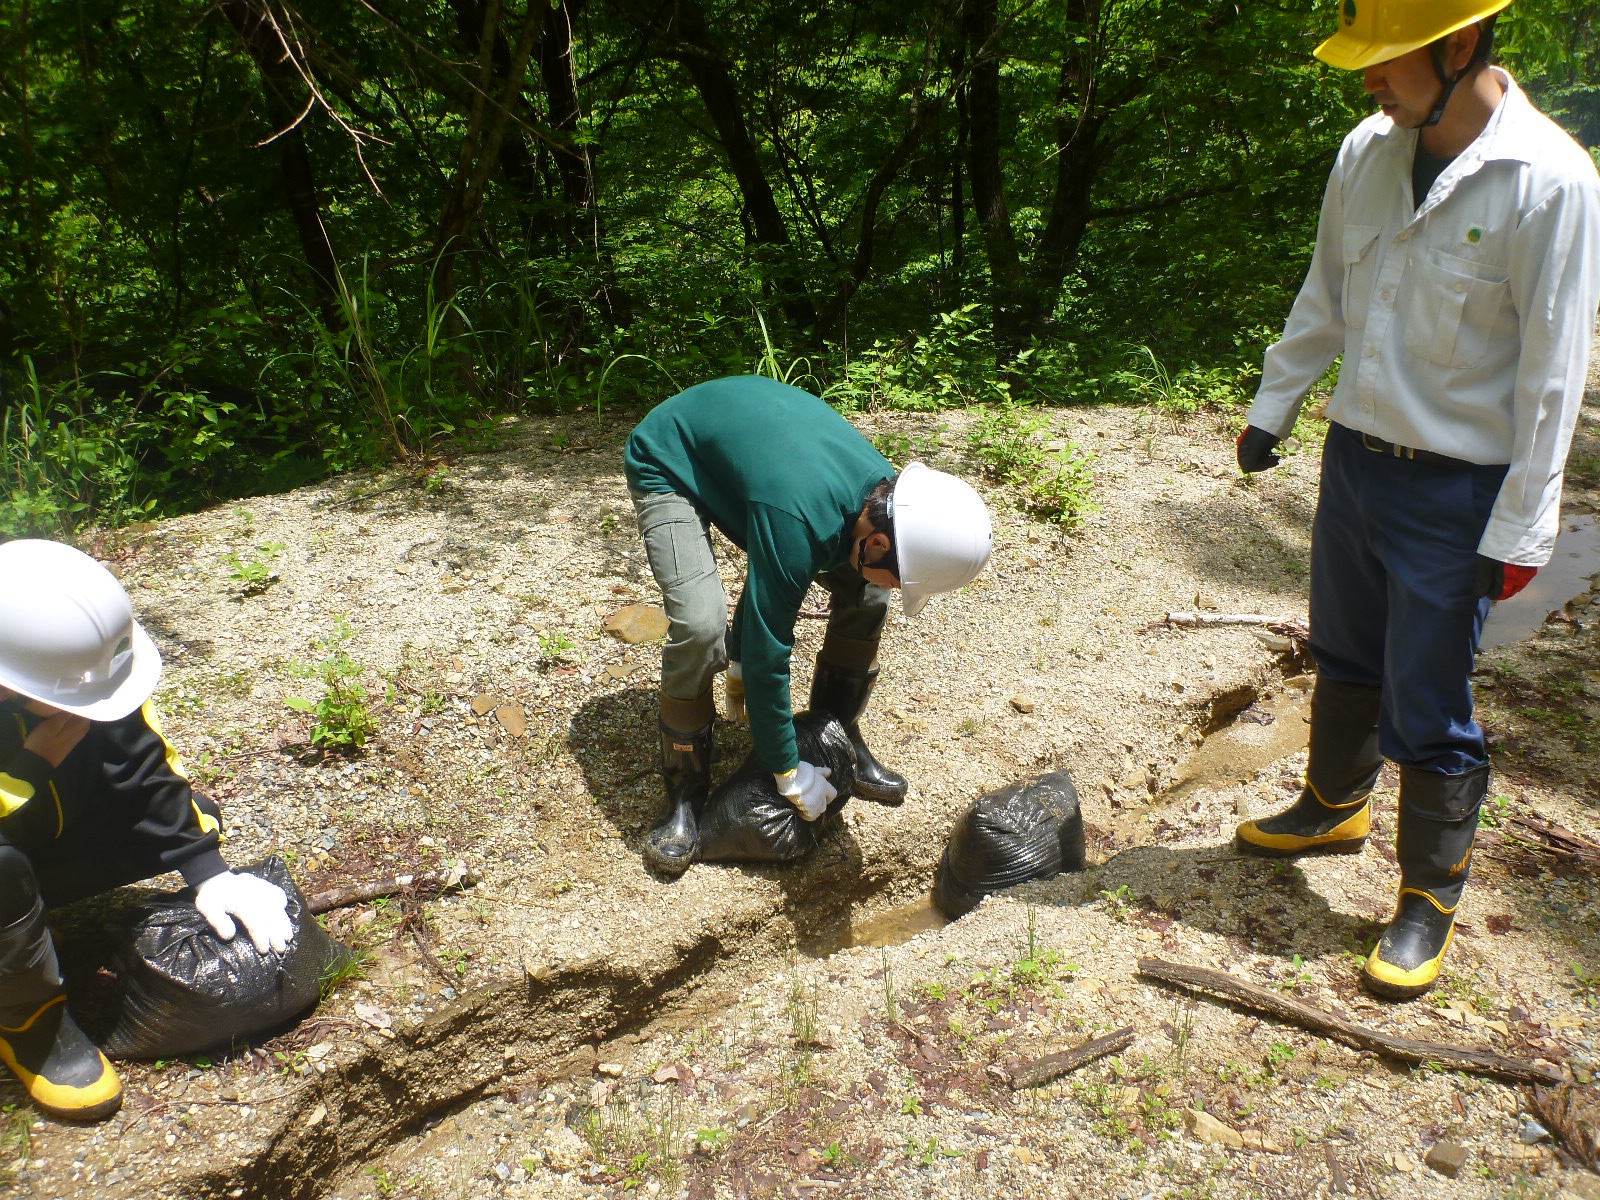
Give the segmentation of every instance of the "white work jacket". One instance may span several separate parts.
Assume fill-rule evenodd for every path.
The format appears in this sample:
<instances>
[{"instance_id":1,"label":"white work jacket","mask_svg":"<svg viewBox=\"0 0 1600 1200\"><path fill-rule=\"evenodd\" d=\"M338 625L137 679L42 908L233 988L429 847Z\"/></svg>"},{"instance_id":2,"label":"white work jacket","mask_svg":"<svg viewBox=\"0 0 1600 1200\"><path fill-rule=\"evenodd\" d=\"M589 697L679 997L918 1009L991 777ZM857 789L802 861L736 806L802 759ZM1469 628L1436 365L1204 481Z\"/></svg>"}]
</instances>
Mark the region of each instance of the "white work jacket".
<instances>
[{"instance_id":1,"label":"white work jacket","mask_svg":"<svg viewBox=\"0 0 1600 1200\"><path fill-rule=\"evenodd\" d=\"M1480 136L1442 171L1419 209L1413 203L1411 177L1417 131L1400 129L1381 113L1366 119L1345 139L1325 192L1312 264L1279 341L1268 350L1249 423L1286 437L1311 386L1342 353L1342 370L1327 412L1331 420L1390 442L1480 464L1510 464L1478 551L1498 561L1535 567L1549 561L1558 527L1562 474L1582 396L1600 292L1600 178L1591 159L1565 132L1533 107L1508 74L1493 67L1506 92Z\"/></svg>"}]
</instances>

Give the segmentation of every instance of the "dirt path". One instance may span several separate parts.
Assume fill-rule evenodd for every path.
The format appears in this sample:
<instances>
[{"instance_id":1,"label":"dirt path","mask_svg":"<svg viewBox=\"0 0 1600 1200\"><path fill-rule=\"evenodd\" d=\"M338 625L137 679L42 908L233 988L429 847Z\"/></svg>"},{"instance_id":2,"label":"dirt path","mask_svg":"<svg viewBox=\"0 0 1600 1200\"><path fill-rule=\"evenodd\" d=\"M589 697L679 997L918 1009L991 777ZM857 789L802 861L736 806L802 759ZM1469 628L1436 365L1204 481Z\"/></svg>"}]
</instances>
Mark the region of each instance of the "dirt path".
<instances>
[{"instance_id":1,"label":"dirt path","mask_svg":"<svg viewBox=\"0 0 1600 1200\"><path fill-rule=\"evenodd\" d=\"M27 1196L602 1196L633 1189L702 1195L890 1195L1309 1196L1340 1180L1371 1196L1530 1196L1583 1186L1540 1145L1522 1148L1518 1093L1503 1085L1390 1067L1215 1005L1186 1006L1132 976L1140 952L1224 966L1418 1036L1468 1038L1591 1070L1597 910L1590 880L1553 873L1512 835L1484 855L1439 1004L1368 1006L1354 989L1355 962L1393 900L1392 803L1366 856L1278 871L1226 851L1234 822L1279 804L1298 783L1301 670L1245 628L1138 632L1174 608L1303 615L1315 450L1261 479L1239 480L1226 432L1204 418L1182 428L1144 410L1057 413L1055 431L1095 452L1097 514L1067 539L1018 512L1004 488L983 485L998 519L995 562L979 584L891 627L868 738L914 785L899 811L854 803L815 860L786 870L697 866L676 883L655 878L639 863L638 842L655 803L654 646L624 646L599 628L615 608L654 599L619 472L626 418L521 421L493 448L417 474L356 477L163 523L110 548L169 666L159 694L172 736L223 804L232 860L283 854L306 889L465 859L484 881L465 897L346 910L331 925L373 954L366 979L347 981L309 1024L245 1057L129 1067L125 1113L95 1130L36 1123L14 1184ZM1067 765L1081 783L1098 867L991 903L890 951L838 949L885 911L918 902L954 817L979 794L1023 775ZM1486 654L1480 677L1509 807L1529 807L1593 836L1596 600L1591 595L1533 640ZM311 720L282 701L322 695L307 670L342 650L374 700L375 734L360 753L312 754ZM1014 1053L1127 1022L1139 1030L1134 1049L1063 1084L1013 1097L984 1068ZM964 473L965 416L864 418L862 428ZM1600 424L1590 408L1580 429L1569 511L1600 510ZM1196 1140L1182 1114L1201 1108L1255 1139L1249 1149ZM1434 1140L1467 1144L1470 1164L1451 1182L1421 1163ZM803 698L822 622L802 621L795 690ZM719 733L719 775L748 749L736 731ZM243 594L250 561L278 576L263 592ZM1192 759L1203 731L1226 727Z\"/></svg>"}]
</instances>

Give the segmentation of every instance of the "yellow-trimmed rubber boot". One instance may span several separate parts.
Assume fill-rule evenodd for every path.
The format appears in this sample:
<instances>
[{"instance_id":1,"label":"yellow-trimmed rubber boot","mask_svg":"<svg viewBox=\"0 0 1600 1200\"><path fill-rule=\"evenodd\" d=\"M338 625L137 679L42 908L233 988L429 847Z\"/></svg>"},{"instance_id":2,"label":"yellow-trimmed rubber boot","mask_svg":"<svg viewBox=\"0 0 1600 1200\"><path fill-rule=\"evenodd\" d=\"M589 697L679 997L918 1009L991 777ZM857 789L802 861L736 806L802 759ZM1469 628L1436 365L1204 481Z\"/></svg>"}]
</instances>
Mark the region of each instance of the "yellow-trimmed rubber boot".
<instances>
[{"instance_id":1,"label":"yellow-trimmed rubber boot","mask_svg":"<svg viewBox=\"0 0 1600 1200\"><path fill-rule=\"evenodd\" d=\"M64 994L48 1001L16 1027L0 1025L0 1060L19 1079L33 1104L46 1114L70 1120L97 1121L113 1115L122 1105L123 1089L118 1075L97 1047L83 1034L68 1012Z\"/></svg>"},{"instance_id":2,"label":"yellow-trimmed rubber boot","mask_svg":"<svg viewBox=\"0 0 1600 1200\"><path fill-rule=\"evenodd\" d=\"M1401 885L1395 915L1367 960L1362 979L1368 990L1387 999L1407 999L1426 993L1436 982L1454 933L1455 915L1468 877L1481 804L1488 788L1489 768L1485 765L1455 777L1411 768L1402 768L1397 850L1401 868Z\"/></svg>"},{"instance_id":3,"label":"yellow-trimmed rubber boot","mask_svg":"<svg viewBox=\"0 0 1600 1200\"><path fill-rule=\"evenodd\" d=\"M1270 817L1243 822L1236 829L1236 847L1244 853L1270 857L1292 857L1314 854L1354 853L1361 850L1370 831L1369 795L1382 766L1377 730L1381 689L1318 677L1313 695L1309 753L1305 786L1293 806Z\"/></svg>"},{"instance_id":4,"label":"yellow-trimmed rubber boot","mask_svg":"<svg viewBox=\"0 0 1600 1200\"><path fill-rule=\"evenodd\" d=\"M1345 806L1326 805L1308 783L1293 806L1271 817L1241 823L1236 829L1237 847L1243 852L1264 857L1295 857L1304 855L1357 853L1362 849L1370 830L1370 804L1366 795Z\"/></svg>"}]
</instances>

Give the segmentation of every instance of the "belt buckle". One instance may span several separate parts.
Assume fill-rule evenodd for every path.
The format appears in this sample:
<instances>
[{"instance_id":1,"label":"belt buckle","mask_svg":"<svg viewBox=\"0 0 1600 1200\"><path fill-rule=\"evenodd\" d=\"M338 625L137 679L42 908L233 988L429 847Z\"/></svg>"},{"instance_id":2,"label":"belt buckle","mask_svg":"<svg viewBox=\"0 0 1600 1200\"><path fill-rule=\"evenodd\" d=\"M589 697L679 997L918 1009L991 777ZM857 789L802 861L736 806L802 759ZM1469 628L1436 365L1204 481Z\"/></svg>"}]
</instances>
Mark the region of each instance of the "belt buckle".
<instances>
[{"instance_id":1,"label":"belt buckle","mask_svg":"<svg viewBox=\"0 0 1600 1200\"><path fill-rule=\"evenodd\" d=\"M1415 449L1387 442L1367 432L1362 432L1363 446L1370 451L1404 459L1414 459L1416 454Z\"/></svg>"}]
</instances>

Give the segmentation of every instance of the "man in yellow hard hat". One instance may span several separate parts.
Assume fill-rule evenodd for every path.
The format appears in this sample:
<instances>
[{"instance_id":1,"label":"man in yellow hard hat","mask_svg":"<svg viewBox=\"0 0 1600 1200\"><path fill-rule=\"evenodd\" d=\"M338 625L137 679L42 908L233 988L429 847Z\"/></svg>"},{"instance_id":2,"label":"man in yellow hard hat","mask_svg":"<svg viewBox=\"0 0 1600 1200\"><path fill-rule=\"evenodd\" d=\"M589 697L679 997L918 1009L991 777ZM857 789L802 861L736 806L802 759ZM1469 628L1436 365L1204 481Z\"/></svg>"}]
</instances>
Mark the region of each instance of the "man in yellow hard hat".
<instances>
[{"instance_id":1,"label":"man in yellow hard hat","mask_svg":"<svg viewBox=\"0 0 1600 1200\"><path fill-rule=\"evenodd\" d=\"M1237 449L1245 472L1271 467L1310 387L1341 354L1343 363L1332 399L1312 545L1310 645L1318 666L1305 788L1288 810L1238 827L1240 850L1270 856L1359 851L1369 832L1369 795L1385 757L1401 768L1397 847L1402 882L1395 916L1365 964L1364 983L1386 998L1414 997L1434 985L1451 938L1490 774L1484 735L1474 720L1469 676L1487 609L1524 587L1554 550L1564 464L1582 395L1600 288L1600 179L1586 151L1532 105L1506 72L1488 63L1496 15L1509 0L1339 0L1340 28L1314 52L1336 68L1364 71L1364 87L1381 108L1346 137L1326 189L1312 262L1281 339L1266 354L1261 384Z\"/></svg>"}]
</instances>

